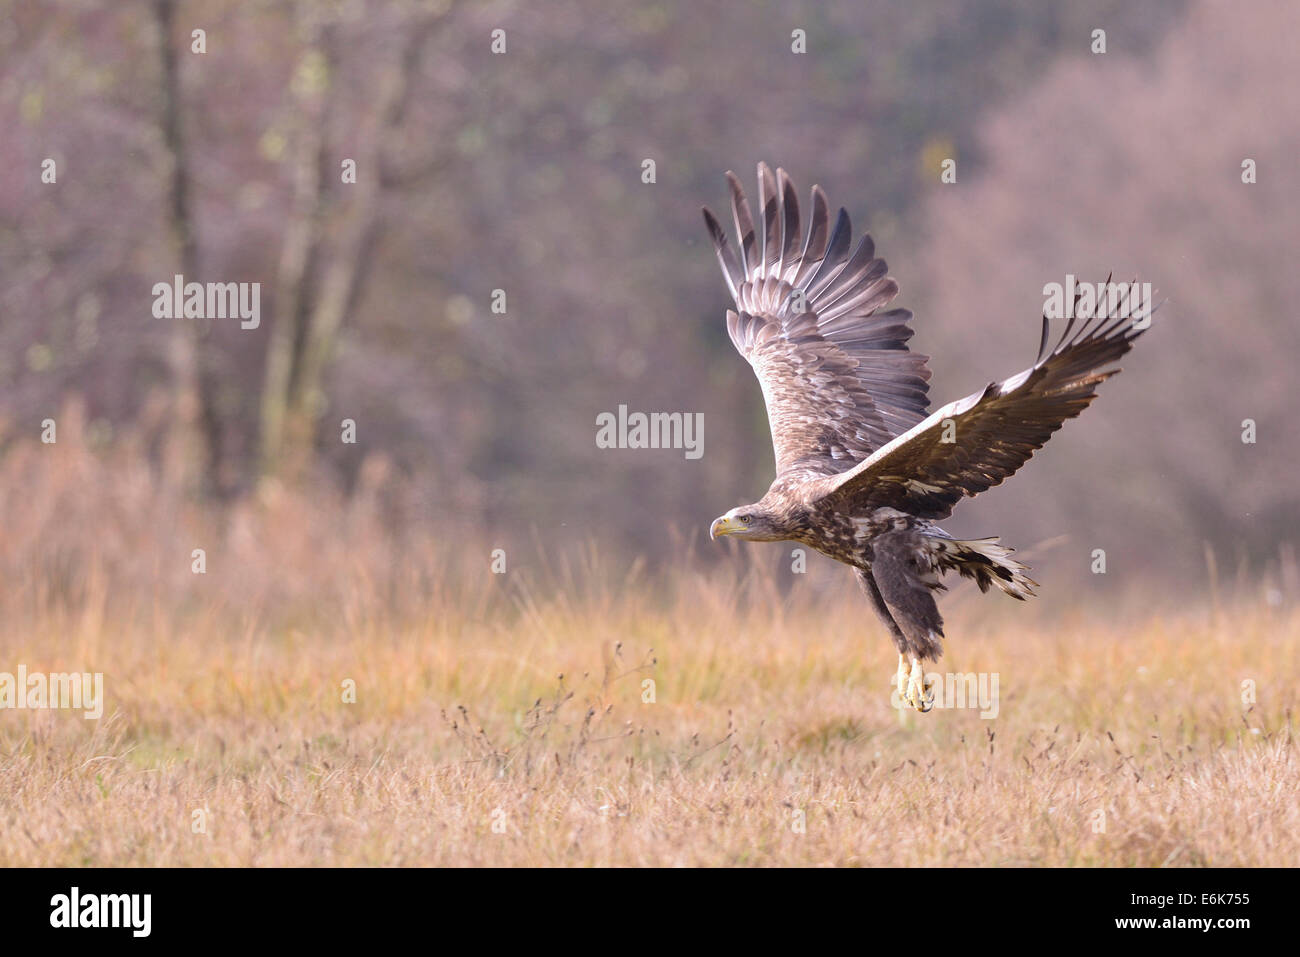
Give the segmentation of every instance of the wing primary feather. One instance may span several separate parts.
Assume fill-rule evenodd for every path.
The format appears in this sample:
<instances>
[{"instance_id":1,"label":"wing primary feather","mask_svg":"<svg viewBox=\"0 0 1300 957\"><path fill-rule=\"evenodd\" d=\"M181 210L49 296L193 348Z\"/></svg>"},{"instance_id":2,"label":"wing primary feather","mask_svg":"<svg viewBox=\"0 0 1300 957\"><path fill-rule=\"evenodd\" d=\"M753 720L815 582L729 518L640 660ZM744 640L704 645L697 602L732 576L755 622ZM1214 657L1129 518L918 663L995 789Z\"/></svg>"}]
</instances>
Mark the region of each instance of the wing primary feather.
<instances>
[{"instance_id":1,"label":"wing primary feather","mask_svg":"<svg viewBox=\"0 0 1300 957\"><path fill-rule=\"evenodd\" d=\"M742 272L747 277L752 274L757 264L755 231L752 213L739 180L735 173L729 170L726 175L730 187L733 218L739 240L738 250Z\"/></svg>"},{"instance_id":2,"label":"wing primary feather","mask_svg":"<svg viewBox=\"0 0 1300 957\"><path fill-rule=\"evenodd\" d=\"M765 277L770 276L779 258L780 233L779 196L776 185L776 180L770 167L761 161L758 165L759 187L759 200L762 207L763 231L760 265L760 276Z\"/></svg>"},{"instance_id":3,"label":"wing primary feather","mask_svg":"<svg viewBox=\"0 0 1300 957\"><path fill-rule=\"evenodd\" d=\"M703 208L703 215L727 284L734 300L739 300L739 287L744 280L744 276L734 254L729 247L725 233L709 209Z\"/></svg>"},{"instance_id":4,"label":"wing primary feather","mask_svg":"<svg viewBox=\"0 0 1300 957\"><path fill-rule=\"evenodd\" d=\"M801 254L799 258L800 266L791 280L793 286L801 287L804 280L811 276L826 255L829 236L829 210L825 195L820 186L815 185L812 189L811 217L808 234Z\"/></svg>"},{"instance_id":5,"label":"wing primary feather","mask_svg":"<svg viewBox=\"0 0 1300 957\"><path fill-rule=\"evenodd\" d=\"M809 295L817 297L822 312L828 315L833 314L837 305L845 295L858 288L860 283L871 283L883 278L887 272L885 261L874 258L874 241L865 233L860 239L857 247L846 265L834 277L827 280L824 286L809 285Z\"/></svg>"},{"instance_id":6,"label":"wing primary feather","mask_svg":"<svg viewBox=\"0 0 1300 957\"><path fill-rule=\"evenodd\" d=\"M1052 351L1052 355L1058 354L1066 343L1066 339L1074 325L1076 320L1076 315L1072 314L1068 320L1066 326ZM1077 313L1077 309L1072 309L1072 313ZM1076 306L1078 300L1076 295Z\"/></svg>"},{"instance_id":7,"label":"wing primary feather","mask_svg":"<svg viewBox=\"0 0 1300 957\"><path fill-rule=\"evenodd\" d=\"M857 247L842 269L833 274L809 284L808 293L810 298L817 298L823 309L827 310L846 292L854 287L856 283L869 276L873 269L877 269L882 277L885 271L876 266L877 261L884 267L884 262L874 260L874 243L869 235L865 234L859 240Z\"/></svg>"},{"instance_id":8,"label":"wing primary feather","mask_svg":"<svg viewBox=\"0 0 1300 957\"><path fill-rule=\"evenodd\" d=\"M786 278L786 271L798 265L794 255L799 242L801 229L800 214L796 192L785 170L779 168L777 172L778 184L781 194L782 220L781 248L776 274L781 280Z\"/></svg>"},{"instance_id":9,"label":"wing primary feather","mask_svg":"<svg viewBox=\"0 0 1300 957\"><path fill-rule=\"evenodd\" d=\"M1100 339L1110 339L1118 328L1127 323L1132 323L1132 317L1124 315L1125 310L1121 308L1116 309L1117 314L1110 323L1096 332L1096 337Z\"/></svg>"},{"instance_id":10,"label":"wing primary feather","mask_svg":"<svg viewBox=\"0 0 1300 957\"><path fill-rule=\"evenodd\" d=\"M851 241L851 224L846 210L841 207L838 213L835 225L831 233L826 253L812 277L804 284L804 288L811 290L815 286L834 274L845 261Z\"/></svg>"}]
</instances>

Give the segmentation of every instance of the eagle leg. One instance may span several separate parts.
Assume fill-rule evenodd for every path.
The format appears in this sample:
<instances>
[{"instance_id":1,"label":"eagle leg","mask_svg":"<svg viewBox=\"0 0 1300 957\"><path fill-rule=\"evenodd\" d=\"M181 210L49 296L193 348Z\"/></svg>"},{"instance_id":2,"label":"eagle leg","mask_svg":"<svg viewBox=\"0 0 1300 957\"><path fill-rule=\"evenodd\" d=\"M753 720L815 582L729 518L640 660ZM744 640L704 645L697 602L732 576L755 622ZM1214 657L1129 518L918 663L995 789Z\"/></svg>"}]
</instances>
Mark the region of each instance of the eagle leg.
<instances>
[{"instance_id":1,"label":"eagle leg","mask_svg":"<svg viewBox=\"0 0 1300 957\"><path fill-rule=\"evenodd\" d=\"M932 709L934 697L932 691L933 682L925 684L924 671L920 660L911 649L908 639L892 615L870 570L854 566L855 576L879 618L889 631L899 652L899 661L895 681L900 701L904 701L923 714Z\"/></svg>"}]
</instances>

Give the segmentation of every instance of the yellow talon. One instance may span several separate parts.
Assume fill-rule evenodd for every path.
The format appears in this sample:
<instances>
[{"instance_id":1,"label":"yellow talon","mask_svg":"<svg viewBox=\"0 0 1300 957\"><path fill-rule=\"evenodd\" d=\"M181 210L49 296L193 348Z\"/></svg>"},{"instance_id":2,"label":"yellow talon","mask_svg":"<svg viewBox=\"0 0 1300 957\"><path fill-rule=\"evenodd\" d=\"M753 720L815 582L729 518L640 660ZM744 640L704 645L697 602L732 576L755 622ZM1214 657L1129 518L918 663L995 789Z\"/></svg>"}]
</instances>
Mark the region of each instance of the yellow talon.
<instances>
[{"instance_id":1,"label":"yellow talon","mask_svg":"<svg viewBox=\"0 0 1300 957\"><path fill-rule=\"evenodd\" d=\"M911 669L908 676L906 692L904 698L917 712L928 713L934 706L933 681L927 683L921 660L913 656L911 660ZM900 654L900 670L899 675L901 683L903 670L902 665L902 657Z\"/></svg>"}]
</instances>

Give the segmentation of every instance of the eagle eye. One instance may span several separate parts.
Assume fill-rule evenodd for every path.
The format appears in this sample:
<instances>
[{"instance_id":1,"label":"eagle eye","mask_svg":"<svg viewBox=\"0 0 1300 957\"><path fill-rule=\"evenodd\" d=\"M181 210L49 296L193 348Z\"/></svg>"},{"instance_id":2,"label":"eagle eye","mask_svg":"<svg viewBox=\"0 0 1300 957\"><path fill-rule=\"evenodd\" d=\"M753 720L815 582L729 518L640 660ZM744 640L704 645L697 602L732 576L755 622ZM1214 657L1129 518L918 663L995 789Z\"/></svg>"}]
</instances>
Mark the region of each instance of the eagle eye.
<instances>
[{"instance_id":1,"label":"eagle eye","mask_svg":"<svg viewBox=\"0 0 1300 957\"><path fill-rule=\"evenodd\" d=\"M741 522L747 524L751 522L751 515L746 514L739 516Z\"/></svg>"}]
</instances>

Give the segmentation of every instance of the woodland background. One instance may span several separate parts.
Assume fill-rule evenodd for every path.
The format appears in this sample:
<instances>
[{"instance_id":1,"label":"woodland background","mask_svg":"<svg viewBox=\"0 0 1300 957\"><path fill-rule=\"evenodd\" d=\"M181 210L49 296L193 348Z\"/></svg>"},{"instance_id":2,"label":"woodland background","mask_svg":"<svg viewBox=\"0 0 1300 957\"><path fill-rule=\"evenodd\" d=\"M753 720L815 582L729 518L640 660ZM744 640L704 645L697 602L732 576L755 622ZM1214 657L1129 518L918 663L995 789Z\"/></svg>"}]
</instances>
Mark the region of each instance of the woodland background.
<instances>
[{"instance_id":1,"label":"woodland background","mask_svg":"<svg viewBox=\"0 0 1300 957\"><path fill-rule=\"evenodd\" d=\"M32 564L14 529L28 527L42 572L77 588L91 553L130 585L154 584L173 550L186 577L189 548L160 538L182 514L202 516L231 546L295 537L305 556L360 548L356 515L393 555L431 543L464 545L480 563L490 547L560 551L594 543L607 554L671 564L699 545L710 518L766 489L772 462L759 387L724 335L725 291L698 210L726 208L725 168L751 183L756 160L786 167L803 194L816 181L872 235L916 314L913 347L933 356L932 400L941 404L1026 367L1037 348L1043 284L1076 276L1149 279L1167 302L1119 377L1011 483L958 510L953 531L1003 535L1051 579L1099 589L1120 581L1179 600L1230 574L1294 595L1297 441L1293 404L1299 329L1300 151L1300 8L1290 3L1087 2L803 3L388 2L6 2L0 6L0 455L10 569ZM261 328L241 331L237 322L153 319L151 286L180 272L189 280L262 283ZM595 415L618 408L705 413L704 455L596 448ZM45 418L60 423L58 450L38 443ZM1108 551L1107 578L1088 573L1094 547ZM303 595L331 580L300 568ZM940 162L957 159L957 184L940 184ZM57 161L57 184L40 182L43 159ZM340 442L342 419L357 422L357 443ZM1243 159L1256 160L1259 182L1242 184ZM191 30L206 30L206 54L191 53ZM342 160L356 160L357 183L340 182ZM807 53L791 53L793 29L806 30ZM505 316L489 311L496 288L507 292ZM268 575L283 584L296 570L280 561ZM1107 52L1092 53L1092 30L1105 29ZM506 53L489 50L495 28L506 30ZM657 183L641 182L645 158L656 160ZM1256 421L1257 443L1242 443L1243 420Z\"/></svg>"}]
</instances>

